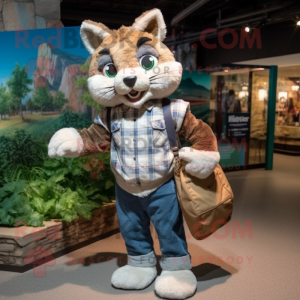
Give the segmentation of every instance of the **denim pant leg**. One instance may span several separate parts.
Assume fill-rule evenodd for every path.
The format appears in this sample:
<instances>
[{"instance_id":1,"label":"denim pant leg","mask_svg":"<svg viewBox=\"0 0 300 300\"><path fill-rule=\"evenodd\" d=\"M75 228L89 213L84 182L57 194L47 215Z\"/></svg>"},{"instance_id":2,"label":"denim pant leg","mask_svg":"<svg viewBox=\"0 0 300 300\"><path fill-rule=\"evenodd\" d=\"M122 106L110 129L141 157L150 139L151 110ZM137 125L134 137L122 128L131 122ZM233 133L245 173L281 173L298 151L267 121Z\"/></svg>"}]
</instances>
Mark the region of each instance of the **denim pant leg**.
<instances>
[{"instance_id":1,"label":"denim pant leg","mask_svg":"<svg viewBox=\"0 0 300 300\"><path fill-rule=\"evenodd\" d=\"M116 203L119 225L122 236L124 238L128 254L128 264L134 266L143 267L156 266L156 257L153 251L153 242L150 230L150 219L147 213L143 208L141 201L145 201L147 199L135 196L125 191L116 184Z\"/></svg>"},{"instance_id":2,"label":"denim pant leg","mask_svg":"<svg viewBox=\"0 0 300 300\"><path fill-rule=\"evenodd\" d=\"M191 269L190 255L187 250L187 244L183 224L183 216L178 201L174 179L171 179L148 196L147 211L156 230L159 239L161 252L162 252L162 258L160 262L162 269L167 270L182 270Z\"/></svg>"}]
</instances>

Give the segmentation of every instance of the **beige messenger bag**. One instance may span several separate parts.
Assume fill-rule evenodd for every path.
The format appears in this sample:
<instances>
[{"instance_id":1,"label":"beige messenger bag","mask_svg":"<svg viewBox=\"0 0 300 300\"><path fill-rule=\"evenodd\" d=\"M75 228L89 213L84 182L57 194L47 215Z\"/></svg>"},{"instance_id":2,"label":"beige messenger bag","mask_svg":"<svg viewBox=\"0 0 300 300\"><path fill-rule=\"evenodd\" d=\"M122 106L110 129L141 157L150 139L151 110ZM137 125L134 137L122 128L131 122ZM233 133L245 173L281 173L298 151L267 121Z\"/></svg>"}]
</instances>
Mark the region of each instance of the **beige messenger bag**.
<instances>
[{"instance_id":1,"label":"beige messenger bag","mask_svg":"<svg viewBox=\"0 0 300 300\"><path fill-rule=\"evenodd\" d=\"M174 175L176 184L178 200L183 214L192 236L198 240L204 239L213 233L228 222L231 218L233 207L234 196L229 183L220 165L216 167L212 174L205 179L200 179L189 174L185 170L186 161L181 160L178 156L178 150L174 125L171 115L170 108L170 99L163 99L163 110L167 132L171 148L174 154L176 162L175 161Z\"/></svg>"}]
</instances>

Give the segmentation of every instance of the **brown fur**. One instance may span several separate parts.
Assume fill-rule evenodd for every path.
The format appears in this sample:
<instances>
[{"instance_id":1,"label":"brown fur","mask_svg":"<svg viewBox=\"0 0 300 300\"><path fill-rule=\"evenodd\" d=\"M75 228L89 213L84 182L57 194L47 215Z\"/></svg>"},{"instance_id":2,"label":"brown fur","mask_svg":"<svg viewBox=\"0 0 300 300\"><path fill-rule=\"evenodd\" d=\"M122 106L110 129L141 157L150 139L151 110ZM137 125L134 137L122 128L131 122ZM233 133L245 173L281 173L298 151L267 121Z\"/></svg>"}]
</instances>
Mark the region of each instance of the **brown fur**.
<instances>
[{"instance_id":1,"label":"brown fur","mask_svg":"<svg viewBox=\"0 0 300 300\"><path fill-rule=\"evenodd\" d=\"M178 133L183 139L191 143L193 148L197 150L214 151L218 151L217 142L216 138L213 133L212 129L205 123L201 120L196 119L194 115L189 111L186 114L184 121L181 128Z\"/></svg>"},{"instance_id":2,"label":"brown fur","mask_svg":"<svg viewBox=\"0 0 300 300\"><path fill-rule=\"evenodd\" d=\"M94 154L109 151L110 147L110 134L105 128L101 126L96 124L92 124L88 129L77 130L77 131L80 135L82 139L82 143L78 143L83 145L83 151L80 155L80 157L88 156Z\"/></svg>"},{"instance_id":3,"label":"brown fur","mask_svg":"<svg viewBox=\"0 0 300 300\"><path fill-rule=\"evenodd\" d=\"M157 22L153 19L154 20L151 20L146 28L145 27L145 32L148 32L155 36L158 34L158 30L159 30ZM136 23L140 20L150 12L156 9L152 9L152 10L145 11L142 15L135 19L135 21L133 25L134 27L135 23Z\"/></svg>"},{"instance_id":4,"label":"brown fur","mask_svg":"<svg viewBox=\"0 0 300 300\"><path fill-rule=\"evenodd\" d=\"M84 22L86 22L92 25L96 26L109 33L113 32L111 31L113 30L111 30L106 26L104 24L95 22L91 20L87 20Z\"/></svg>"},{"instance_id":5,"label":"brown fur","mask_svg":"<svg viewBox=\"0 0 300 300\"><path fill-rule=\"evenodd\" d=\"M124 68L132 68L139 67L139 63L136 57L137 47L137 41L142 37L148 37L153 40L146 43L154 47L159 55L158 64L175 60L173 53L162 42L157 39L151 34L147 32L143 32L135 30L131 27L122 26L120 29L111 31L110 32L111 35L104 39L101 44L95 52L92 58L89 75L101 74L98 70L98 61L101 54L99 56L98 52L104 48L109 49L111 56L118 71Z\"/></svg>"}]
</instances>

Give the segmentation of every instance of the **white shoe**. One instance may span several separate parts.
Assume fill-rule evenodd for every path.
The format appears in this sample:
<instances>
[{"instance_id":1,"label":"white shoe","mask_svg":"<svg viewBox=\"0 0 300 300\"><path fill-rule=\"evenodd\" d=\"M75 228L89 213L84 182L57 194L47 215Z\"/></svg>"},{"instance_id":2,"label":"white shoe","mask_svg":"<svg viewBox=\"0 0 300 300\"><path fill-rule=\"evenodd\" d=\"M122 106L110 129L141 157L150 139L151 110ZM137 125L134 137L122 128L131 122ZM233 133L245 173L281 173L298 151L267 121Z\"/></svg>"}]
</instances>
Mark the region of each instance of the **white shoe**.
<instances>
[{"instance_id":1,"label":"white shoe","mask_svg":"<svg viewBox=\"0 0 300 300\"><path fill-rule=\"evenodd\" d=\"M150 285L154 280L157 275L156 267L137 267L126 265L116 270L113 274L111 280L111 284L116 288L128 290L139 290L144 289Z\"/></svg>"},{"instance_id":2,"label":"white shoe","mask_svg":"<svg viewBox=\"0 0 300 300\"><path fill-rule=\"evenodd\" d=\"M169 299L185 299L190 297L194 295L196 291L197 285L197 281L195 275L189 270L184 270L170 271L164 270L159 277L158 276L155 282L155 291L158 296L162 298Z\"/></svg>"}]
</instances>

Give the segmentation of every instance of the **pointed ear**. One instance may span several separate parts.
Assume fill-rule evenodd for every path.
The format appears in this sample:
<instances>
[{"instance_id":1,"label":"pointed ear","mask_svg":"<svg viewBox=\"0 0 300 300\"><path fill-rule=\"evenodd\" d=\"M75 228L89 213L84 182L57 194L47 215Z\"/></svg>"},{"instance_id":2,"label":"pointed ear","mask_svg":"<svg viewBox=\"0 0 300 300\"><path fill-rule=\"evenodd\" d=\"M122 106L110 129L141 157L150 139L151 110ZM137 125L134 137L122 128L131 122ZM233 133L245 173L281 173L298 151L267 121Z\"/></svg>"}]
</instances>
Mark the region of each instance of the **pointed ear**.
<instances>
[{"instance_id":1,"label":"pointed ear","mask_svg":"<svg viewBox=\"0 0 300 300\"><path fill-rule=\"evenodd\" d=\"M104 25L100 23L98 23L88 20L87 20L82 23L80 30L80 35L84 45L89 52L90 54L94 54L95 50L99 47L102 42L107 36L111 35L111 30Z\"/></svg>"},{"instance_id":2,"label":"pointed ear","mask_svg":"<svg viewBox=\"0 0 300 300\"><path fill-rule=\"evenodd\" d=\"M166 25L163 18L161 11L158 9L152 9L152 10L144 12L141 16L137 18L132 26L135 29L141 31L147 32L151 34L161 41L165 40L166 34Z\"/></svg>"}]
</instances>

